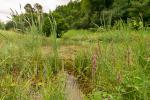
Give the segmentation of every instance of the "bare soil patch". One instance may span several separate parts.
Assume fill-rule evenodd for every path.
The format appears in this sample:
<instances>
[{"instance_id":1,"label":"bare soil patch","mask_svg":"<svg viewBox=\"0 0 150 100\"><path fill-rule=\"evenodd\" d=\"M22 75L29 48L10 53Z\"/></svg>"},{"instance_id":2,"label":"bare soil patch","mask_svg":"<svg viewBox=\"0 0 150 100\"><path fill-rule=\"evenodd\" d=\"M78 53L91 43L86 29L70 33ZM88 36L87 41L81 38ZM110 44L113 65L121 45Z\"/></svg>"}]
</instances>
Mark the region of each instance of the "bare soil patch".
<instances>
[{"instance_id":1,"label":"bare soil patch","mask_svg":"<svg viewBox=\"0 0 150 100\"><path fill-rule=\"evenodd\" d=\"M62 46L58 48L58 50L59 56L62 57L60 58L65 60L68 59L73 59L75 55L76 55L78 51L86 47L74 45L64 45L66 46ZM41 48L42 54L43 56L47 56L52 54L53 52L53 50L51 46L45 46Z\"/></svg>"}]
</instances>

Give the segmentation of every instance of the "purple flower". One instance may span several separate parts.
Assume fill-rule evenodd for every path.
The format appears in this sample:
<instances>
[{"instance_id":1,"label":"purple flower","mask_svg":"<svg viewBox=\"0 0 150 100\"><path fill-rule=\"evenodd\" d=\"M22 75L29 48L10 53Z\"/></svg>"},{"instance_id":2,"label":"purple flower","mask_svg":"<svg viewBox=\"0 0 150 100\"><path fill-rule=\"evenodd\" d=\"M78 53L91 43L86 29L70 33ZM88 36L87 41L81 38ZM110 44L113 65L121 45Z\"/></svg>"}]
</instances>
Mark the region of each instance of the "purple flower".
<instances>
[{"instance_id":1,"label":"purple flower","mask_svg":"<svg viewBox=\"0 0 150 100\"><path fill-rule=\"evenodd\" d=\"M93 54L92 59L92 70L93 76L96 72L96 71L97 67L96 69L97 63L97 55L95 54Z\"/></svg>"},{"instance_id":2,"label":"purple flower","mask_svg":"<svg viewBox=\"0 0 150 100\"><path fill-rule=\"evenodd\" d=\"M108 96L108 100L111 100L110 96Z\"/></svg>"}]
</instances>

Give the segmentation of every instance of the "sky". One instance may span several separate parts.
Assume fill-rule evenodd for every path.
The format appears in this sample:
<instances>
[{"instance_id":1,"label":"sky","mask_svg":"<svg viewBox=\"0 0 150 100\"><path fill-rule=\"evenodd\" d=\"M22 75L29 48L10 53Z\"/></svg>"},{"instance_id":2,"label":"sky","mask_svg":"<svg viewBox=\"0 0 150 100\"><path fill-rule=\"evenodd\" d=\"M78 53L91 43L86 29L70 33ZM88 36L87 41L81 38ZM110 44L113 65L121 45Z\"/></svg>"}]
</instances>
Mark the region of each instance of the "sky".
<instances>
[{"instance_id":1,"label":"sky","mask_svg":"<svg viewBox=\"0 0 150 100\"><path fill-rule=\"evenodd\" d=\"M70 1L68 0L0 0L0 20L5 22L10 19L7 18L10 17L11 10L10 9L10 8L14 10L18 10L16 11L19 12L24 11L24 8L25 4L30 3L32 5L34 5L36 3L40 3L43 7L44 12L48 12L49 10L53 10L59 5L63 5L68 3ZM22 10L20 10L20 5L21 3Z\"/></svg>"}]
</instances>

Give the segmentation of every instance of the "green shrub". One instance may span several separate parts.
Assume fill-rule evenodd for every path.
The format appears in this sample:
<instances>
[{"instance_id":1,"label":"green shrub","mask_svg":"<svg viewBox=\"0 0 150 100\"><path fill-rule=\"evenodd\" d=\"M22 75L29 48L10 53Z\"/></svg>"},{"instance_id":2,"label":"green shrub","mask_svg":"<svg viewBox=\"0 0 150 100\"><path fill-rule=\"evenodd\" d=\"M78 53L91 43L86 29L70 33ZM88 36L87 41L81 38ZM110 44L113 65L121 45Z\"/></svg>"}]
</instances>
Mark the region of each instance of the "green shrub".
<instances>
[{"instance_id":1,"label":"green shrub","mask_svg":"<svg viewBox=\"0 0 150 100\"><path fill-rule=\"evenodd\" d=\"M141 20L137 19L133 18L135 19L132 19L128 20L128 24L131 29L133 29L138 30L143 28L144 26L143 22Z\"/></svg>"},{"instance_id":2,"label":"green shrub","mask_svg":"<svg viewBox=\"0 0 150 100\"><path fill-rule=\"evenodd\" d=\"M57 34L57 38L60 38L64 32L68 29L68 24L66 24L62 16L56 13L54 13L53 16L55 18L57 25L57 31L56 29ZM45 33L47 37L51 35L51 24L49 18L50 17L46 17L44 21L43 29L43 33Z\"/></svg>"},{"instance_id":3,"label":"green shrub","mask_svg":"<svg viewBox=\"0 0 150 100\"><path fill-rule=\"evenodd\" d=\"M0 22L0 29L5 29L5 24L2 22Z\"/></svg>"},{"instance_id":4,"label":"green shrub","mask_svg":"<svg viewBox=\"0 0 150 100\"><path fill-rule=\"evenodd\" d=\"M13 29L15 25L16 24L12 21L10 21L6 23L5 28L7 30Z\"/></svg>"}]
</instances>

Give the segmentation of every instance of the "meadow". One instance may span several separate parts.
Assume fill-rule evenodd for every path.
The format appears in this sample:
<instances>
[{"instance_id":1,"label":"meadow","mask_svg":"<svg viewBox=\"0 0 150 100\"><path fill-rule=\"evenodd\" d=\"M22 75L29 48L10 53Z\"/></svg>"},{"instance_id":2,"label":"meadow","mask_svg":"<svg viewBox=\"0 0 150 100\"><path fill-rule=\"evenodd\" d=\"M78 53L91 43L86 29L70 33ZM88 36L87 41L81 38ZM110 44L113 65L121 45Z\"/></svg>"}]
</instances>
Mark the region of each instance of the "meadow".
<instances>
[{"instance_id":1,"label":"meadow","mask_svg":"<svg viewBox=\"0 0 150 100\"><path fill-rule=\"evenodd\" d=\"M22 34L12 31L8 31L0 30L0 80L1 78L0 87L0 100L77 100L75 99L82 100L149 100L150 94L150 78L149 74L150 70L150 32L148 29L136 30L125 29L119 30L114 29L108 30L102 30L102 29L95 32L91 30L70 30L64 34L61 38L56 39L56 41L51 37L47 37L38 35L26 34Z\"/></svg>"}]
</instances>

